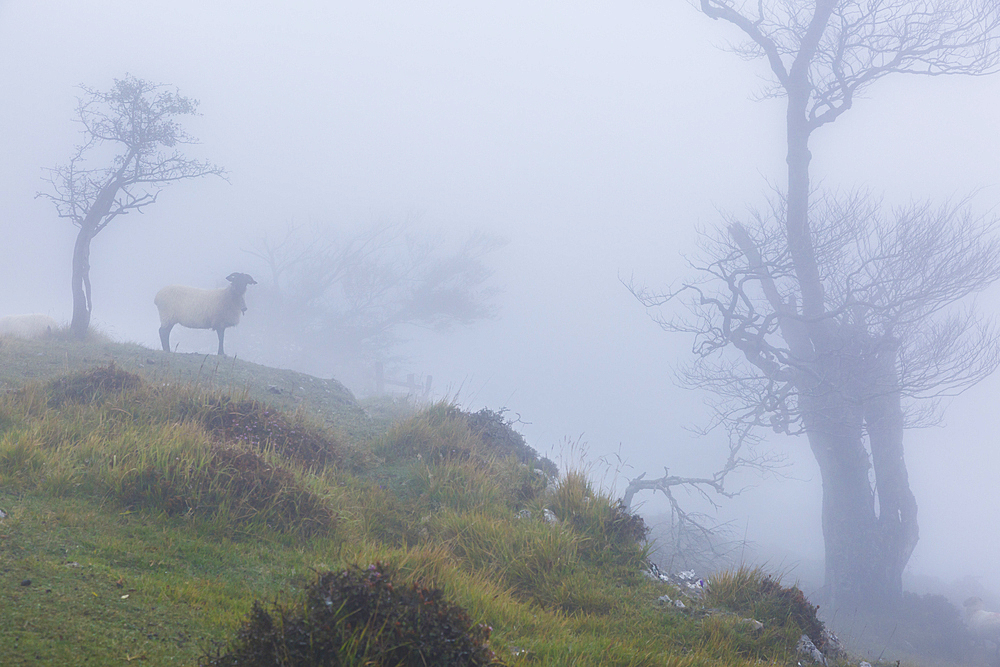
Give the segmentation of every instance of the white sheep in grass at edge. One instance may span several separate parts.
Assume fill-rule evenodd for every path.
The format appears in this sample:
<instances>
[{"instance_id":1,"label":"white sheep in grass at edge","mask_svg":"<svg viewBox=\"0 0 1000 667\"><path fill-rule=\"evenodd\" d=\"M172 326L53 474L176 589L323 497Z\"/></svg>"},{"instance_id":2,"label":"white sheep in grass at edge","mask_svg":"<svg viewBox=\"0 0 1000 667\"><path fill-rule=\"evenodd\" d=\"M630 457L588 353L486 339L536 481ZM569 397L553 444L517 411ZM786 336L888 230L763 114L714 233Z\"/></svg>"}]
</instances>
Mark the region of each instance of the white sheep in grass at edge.
<instances>
[{"instance_id":1,"label":"white sheep in grass at edge","mask_svg":"<svg viewBox=\"0 0 1000 667\"><path fill-rule=\"evenodd\" d=\"M40 314L23 314L0 317L0 336L8 336L25 339L41 338L50 335L60 326L51 316Z\"/></svg>"},{"instance_id":2,"label":"white sheep in grass at edge","mask_svg":"<svg viewBox=\"0 0 1000 667\"><path fill-rule=\"evenodd\" d=\"M163 351L170 351L169 337L172 327L176 324L195 329L211 329L217 332L219 343L218 354L224 356L224 332L226 328L237 325L246 309L244 295L248 285L257 284L249 274L234 272L226 278L231 283L227 288L213 289L203 289L179 285L168 286L161 289L153 300L159 311L161 325L159 331Z\"/></svg>"},{"instance_id":3,"label":"white sheep in grass at edge","mask_svg":"<svg viewBox=\"0 0 1000 667\"><path fill-rule=\"evenodd\" d=\"M988 641L996 645L998 656L1000 656L1000 613L986 611L984 601L978 597L971 597L963 603L966 613L966 622L970 631L977 640Z\"/></svg>"}]
</instances>

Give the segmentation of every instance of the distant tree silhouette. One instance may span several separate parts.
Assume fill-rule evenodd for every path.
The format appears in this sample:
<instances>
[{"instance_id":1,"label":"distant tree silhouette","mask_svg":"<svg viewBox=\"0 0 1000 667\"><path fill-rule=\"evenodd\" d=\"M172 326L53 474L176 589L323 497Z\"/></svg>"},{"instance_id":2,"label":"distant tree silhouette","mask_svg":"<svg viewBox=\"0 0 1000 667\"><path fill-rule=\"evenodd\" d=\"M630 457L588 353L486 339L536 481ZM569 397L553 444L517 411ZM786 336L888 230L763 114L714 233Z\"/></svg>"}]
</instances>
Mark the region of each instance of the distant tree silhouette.
<instances>
[{"instance_id":1,"label":"distant tree silhouette","mask_svg":"<svg viewBox=\"0 0 1000 667\"><path fill-rule=\"evenodd\" d=\"M492 317L496 311L494 298L498 290L489 283L492 273L484 261L503 241L475 233L449 250L445 239L410 230L405 223L384 223L365 226L351 233L338 234L328 229L311 234L291 227L282 238L264 236L246 251L264 263L270 282L262 281L255 303L260 314L247 331L255 356L271 363L304 371L330 373L356 387L373 378L374 361L393 362L395 351L414 329L441 331Z\"/></svg>"}]
</instances>

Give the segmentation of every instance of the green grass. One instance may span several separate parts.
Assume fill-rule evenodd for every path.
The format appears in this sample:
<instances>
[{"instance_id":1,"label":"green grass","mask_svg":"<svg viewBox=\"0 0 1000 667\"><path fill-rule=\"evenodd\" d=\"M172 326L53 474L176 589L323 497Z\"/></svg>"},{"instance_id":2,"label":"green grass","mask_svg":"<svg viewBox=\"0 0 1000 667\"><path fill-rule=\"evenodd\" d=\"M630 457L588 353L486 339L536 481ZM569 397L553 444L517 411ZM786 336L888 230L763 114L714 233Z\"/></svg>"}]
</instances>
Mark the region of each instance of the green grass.
<instances>
[{"instance_id":1,"label":"green grass","mask_svg":"<svg viewBox=\"0 0 1000 667\"><path fill-rule=\"evenodd\" d=\"M656 602L677 590L641 575L646 553L642 523L579 472L565 473L554 486L534 466L550 465L527 454L493 414L487 430L452 405L440 404L397 421L372 442L318 424L301 411L286 413L242 391L205 390L147 380L106 365L0 394L0 507L8 516L0 521L0 655L5 665L107 664L194 665L208 653L228 646L255 604L294 606L318 574L378 562L389 564L398 582L440 588L448 602L465 610L473 622L492 626L491 646L508 665L793 665L801 620L735 599L727 603L736 614L711 614L695 605L685 613ZM738 617L744 613L767 614L764 632L754 631ZM546 508L560 519L555 525L542 518Z\"/></svg>"}]
</instances>

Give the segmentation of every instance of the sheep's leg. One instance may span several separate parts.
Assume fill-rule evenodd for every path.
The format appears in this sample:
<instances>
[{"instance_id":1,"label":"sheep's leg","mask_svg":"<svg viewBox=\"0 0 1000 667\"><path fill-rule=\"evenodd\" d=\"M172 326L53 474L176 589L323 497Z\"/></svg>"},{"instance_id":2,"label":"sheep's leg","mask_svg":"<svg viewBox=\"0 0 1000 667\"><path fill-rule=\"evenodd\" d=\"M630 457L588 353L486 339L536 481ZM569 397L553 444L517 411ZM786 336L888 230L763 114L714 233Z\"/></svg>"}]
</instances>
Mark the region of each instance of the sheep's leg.
<instances>
[{"instance_id":1,"label":"sheep's leg","mask_svg":"<svg viewBox=\"0 0 1000 667\"><path fill-rule=\"evenodd\" d=\"M170 347L169 338L171 329L173 325L160 326L159 333L160 337L163 351L170 352Z\"/></svg>"},{"instance_id":2,"label":"sheep's leg","mask_svg":"<svg viewBox=\"0 0 1000 667\"><path fill-rule=\"evenodd\" d=\"M225 329L220 327L217 331L219 341L218 356L224 356L224 349L223 345L224 341L224 333Z\"/></svg>"}]
</instances>

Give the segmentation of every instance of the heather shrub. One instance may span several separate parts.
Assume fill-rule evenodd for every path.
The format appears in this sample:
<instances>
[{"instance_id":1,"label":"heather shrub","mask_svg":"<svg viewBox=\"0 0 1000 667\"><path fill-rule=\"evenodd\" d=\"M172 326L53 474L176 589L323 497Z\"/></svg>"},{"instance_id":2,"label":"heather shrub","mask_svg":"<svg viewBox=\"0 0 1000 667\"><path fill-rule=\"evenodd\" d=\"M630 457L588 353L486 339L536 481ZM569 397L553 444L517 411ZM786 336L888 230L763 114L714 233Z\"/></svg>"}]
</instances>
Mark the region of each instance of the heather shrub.
<instances>
[{"instance_id":1,"label":"heather shrub","mask_svg":"<svg viewBox=\"0 0 1000 667\"><path fill-rule=\"evenodd\" d=\"M426 587L418 583L404 585L392 583L393 571L381 562L365 568L354 566L338 572L324 572L306 589L303 602L290 605L275 604L270 610L256 602L228 651L202 657L200 665L255 667L370 665L421 667L432 665L471 667L501 664L488 646L491 627L473 622L462 608L446 601L440 589Z\"/></svg>"}]
</instances>

